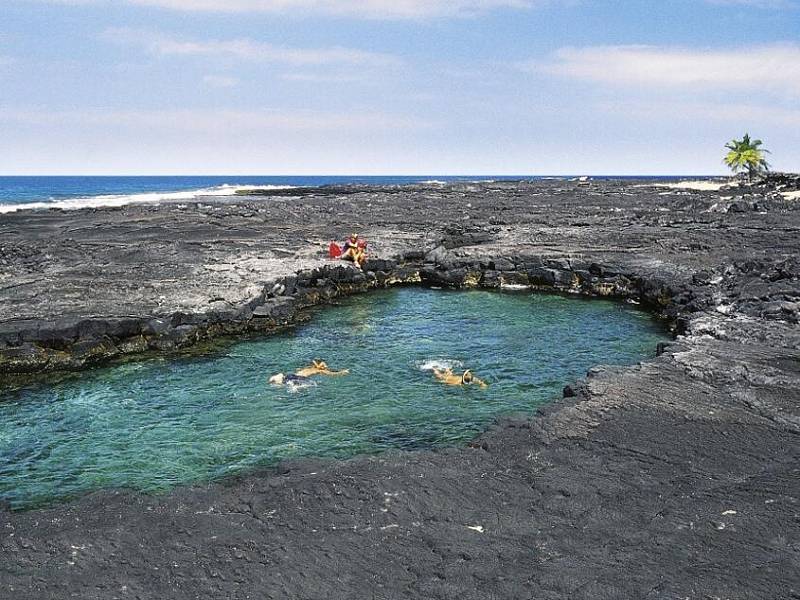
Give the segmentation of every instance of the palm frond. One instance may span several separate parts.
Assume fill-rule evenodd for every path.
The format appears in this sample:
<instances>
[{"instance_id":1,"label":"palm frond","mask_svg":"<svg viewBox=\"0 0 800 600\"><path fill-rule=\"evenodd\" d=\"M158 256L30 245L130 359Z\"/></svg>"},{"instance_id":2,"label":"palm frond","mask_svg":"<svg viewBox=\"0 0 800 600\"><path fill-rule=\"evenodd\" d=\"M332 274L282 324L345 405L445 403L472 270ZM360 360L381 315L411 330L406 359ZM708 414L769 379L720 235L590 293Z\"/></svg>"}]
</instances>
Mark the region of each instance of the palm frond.
<instances>
[{"instance_id":1,"label":"palm frond","mask_svg":"<svg viewBox=\"0 0 800 600\"><path fill-rule=\"evenodd\" d=\"M770 169L764 155L770 152L768 150L759 148L764 142L759 139L751 140L749 133L745 133L741 140L734 139L725 144L725 148L729 151L722 161L735 173L742 171L747 171L749 178L756 173Z\"/></svg>"}]
</instances>

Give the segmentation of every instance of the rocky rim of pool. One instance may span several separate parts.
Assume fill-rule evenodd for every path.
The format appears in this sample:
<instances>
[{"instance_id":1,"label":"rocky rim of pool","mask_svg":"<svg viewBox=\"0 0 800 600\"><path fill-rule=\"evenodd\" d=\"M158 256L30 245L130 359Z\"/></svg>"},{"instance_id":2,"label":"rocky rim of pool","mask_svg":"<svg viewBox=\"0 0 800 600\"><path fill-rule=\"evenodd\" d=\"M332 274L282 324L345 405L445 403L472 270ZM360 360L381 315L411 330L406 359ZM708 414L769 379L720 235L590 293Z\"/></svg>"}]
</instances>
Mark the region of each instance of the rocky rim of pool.
<instances>
[{"instance_id":1,"label":"rocky rim of pool","mask_svg":"<svg viewBox=\"0 0 800 600\"><path fill-rule=\"evenodd\" d=\"M109 367L57 382L52 380L0 392L0 499L15 509L30 509L98 489L114 487L156 492L294 458L311 456L341 458L393 449L431 449L464 444L501 415L531 412L561 394L564 383L579 377L596 364L625 365L655 356L657 345L668 340L660 324L646 314L618 302L552 295L474 291L449 292L408 286L349 298L338 306L319 311L309 323L289 332L238 343L206 356L155 359ZM269 374L298 369L317 356L351 372L342 377L317 377L283 386L266 384ZM491 384L485 389L455 388L436 382L432 369L470 370Z\"/></svg>"}]
</instances>

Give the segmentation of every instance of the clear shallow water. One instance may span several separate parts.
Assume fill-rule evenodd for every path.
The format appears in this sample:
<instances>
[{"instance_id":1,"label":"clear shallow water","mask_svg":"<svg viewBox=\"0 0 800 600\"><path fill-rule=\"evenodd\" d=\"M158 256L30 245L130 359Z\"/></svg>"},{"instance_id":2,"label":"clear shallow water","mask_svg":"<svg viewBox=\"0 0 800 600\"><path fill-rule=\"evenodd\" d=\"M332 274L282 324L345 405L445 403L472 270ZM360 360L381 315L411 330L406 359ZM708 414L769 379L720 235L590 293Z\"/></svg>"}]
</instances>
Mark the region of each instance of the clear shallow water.
<instances>
[{"instance_id":1,"label":"clear shallow water","mask_svg":"<svg viewBox=\"0 0 800 600\"><path fill-rule=\"evenodd\" d=\"M149 361L106 368L47 385L39 383L20 389L0 389L0 501L17 508L29 508L105 487L127 487L154 492L300 456L343 457L395 448L431 448L465 443L499 415L531 411L559 394L563 386L596 364L631 364L654 355L656 345L667 338L662 328L648 315L618 303L522 293L452 292L405 288L357 296L336 307L319 310L311 322L286 334L238 343L209 357ZM292 372L316 357L326 359L332 368L351 368L348 377L315 379L315 386L294 390L268 385L266 379L275 372ZM490 383L489 389L449 387L436 382L428 369L435 363L471 368Z\"/></svg>"}]
</instances>

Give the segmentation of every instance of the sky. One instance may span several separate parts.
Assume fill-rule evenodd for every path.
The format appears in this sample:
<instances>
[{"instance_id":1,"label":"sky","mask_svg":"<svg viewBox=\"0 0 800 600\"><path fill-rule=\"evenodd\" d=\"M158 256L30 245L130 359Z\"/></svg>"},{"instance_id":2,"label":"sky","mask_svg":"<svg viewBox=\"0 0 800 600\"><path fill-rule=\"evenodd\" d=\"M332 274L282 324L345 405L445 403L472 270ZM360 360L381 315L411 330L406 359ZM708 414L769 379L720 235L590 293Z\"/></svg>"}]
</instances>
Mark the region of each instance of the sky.
<instances>
[{"instance_id":1,"label":"sky","mask_svg":"<svg viewBox=\"0 0 800 600\"><path fill-rule=\"evenodd\" d=\"M0 175L320 174L561 175L722 174L725 142L748 133L763 140L774 170L800 171L800 0L0 0Z\"/></svg>"}]
</instances>

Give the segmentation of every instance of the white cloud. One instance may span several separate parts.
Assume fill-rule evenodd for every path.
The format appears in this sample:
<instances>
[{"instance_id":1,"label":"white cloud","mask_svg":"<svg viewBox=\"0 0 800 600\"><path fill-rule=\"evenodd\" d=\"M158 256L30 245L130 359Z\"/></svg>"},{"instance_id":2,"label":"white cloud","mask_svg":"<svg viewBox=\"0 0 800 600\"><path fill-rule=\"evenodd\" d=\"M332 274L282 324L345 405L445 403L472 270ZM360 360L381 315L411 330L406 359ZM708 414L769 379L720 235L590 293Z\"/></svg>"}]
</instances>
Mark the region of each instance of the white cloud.
<instances>
[{"instance_id":1,"label":"white cloud","mask_svg":"<svg viewBox=\"0 0 800 600\"><path fill-rule=\"evenodd\" d=\"M203 77L203 82L210 87L217 88L231 88L237 86L239 82L239 80L235 78L227 76L211 75L207 75Z\"/></svg>"},{"instance_id":2,"label":"white cloud","mask_svg":"<svg viewBox=\"0 0 800 600\"><path fill-rule=\"evenodd\" d=\"M401 60L391 55L341 47L316 48L314 49L285 47L247 39L215 40L197 40L181 39L151 31L127 28L111 28L102 33L103 38L116 43L141 47L151 53L164 56L210 56L234 58L242 60L280 63L298 66L342 64L383 67L400 64Z\"/></svg>"},{"instance_id":3,"label":"white cloud","mask_svg":"<svg viewBox=\"0 0 800 600\"><path fill-rule=\"evenodd\" d=\"M800 110L795 110L776 107L745 104L734 104L726 105L698 105L690 107L691 112L699 116L715 120L729 121L739 123L772 123L778 125L794 127L800 127Z\"/></svg>"},{"instance_id":4,"label":"white cloud","mask_svg":"<svg viewBox=\"0 0 800 600\"><path fill-rule=\"evenodd\" d=\"M733 123L744 127L767 124L781 127L800 128L800 110L780 107L754 104L693 101L653 101L635 101L618 101L601 103L596 106L603 112L652 121L662 121L666 119L673 122L682 120L696 122L716 121Z\"/></svg>"},{"instance_id":5,"label":"white cloud","mask_svg":"<svg viewBox=\"0 0 800 600\"><path fill-rule=\"evenodd\" d=\"M0 107L0 121L32 126L66 126L97 127L105 129L132 128L139 130L175 131L205 134L227 134L235 131L266 132L353 132L363 133L430 128L430 123L414 118L375 112L322 113L311 111L273 111L198 110L194 109L172 110L95 110L58 111L6 108Z\"/></svg>"},{"instance_id":6,"label":"white cloud","mask_svg":"<svg viewBox=\"0 0 800 600\"><path fill-rule=\"evenodd\" d=\"M287 73L280 76L282 80L287 81L305 83L312 83L316 84L323 83L351 83L359 81L363 81L363 78L355 75L340 75L332 74L324 75L313 73Z\"/></svg>"},{"instance_id":7,"label":"white cloud","mask_svg":"<svg viewBox=\"0 0 800 600\"><path fill-rule=\"evenodd\" d=\"M523 9L531 7L537 0L112 0L36 0L46 2L77 5L96 4L110 5L125 2L129 4L169 9L180 11L207 12L258 12L283 14L296 13L311 15L323 15L346 16L370 19L413 19L443 17L467 17L502 8Z\"/></svg>"},{"instance_id":8,"label":"white cloud","mask_svg":"<svg viewBox=\"0 0 800 600\"><path fill-rule=\"evenodd\" d=\"M431 17L468 17L499 9L530 9L549 0L26 0L73 5L110 4L123 3L182 11L205 12L258 12L284 14L295 13L314 15L320 14L375 19L415 19ZM702 0L709 5L736 6L770 9L793 8L797 4L792 0ZM570 0L574 3L580 0Z\"/></svg>"},{"instance_id":9,"label":"white cloud","mask_svg":"<svg viewBox=\"0 0 800 600\"><path fill-rule=\"evenodd\" d=\"M777 9L794 7L794 3L789 0L706 0L707 3L711 4L727 6L738 6L751 7L765 9Z\"/></svg>"},{"instance_id":10,"label":"white cloud","mask_svg":"<svg viewBox=\"0 0 800 600\"><path fill-rule=\"evenodd\" d=\"M800 94L800 44L775 44L769 45L727 50L709 50L648 46L604 46L560 49L547 61L531 61L521 65L522 69L617 86L643 86L649 88L676 88L697 90L720 89L764 90Z\"/></svg>"}]
</instances>

